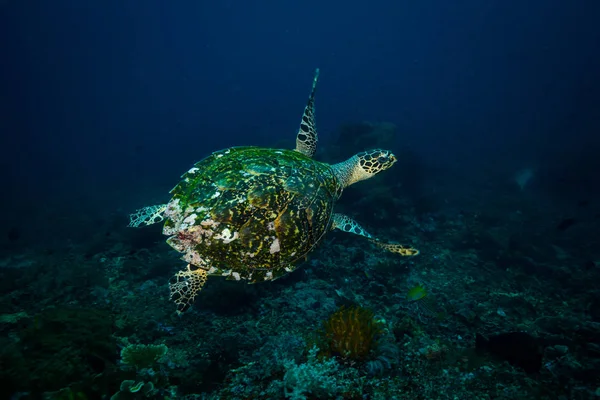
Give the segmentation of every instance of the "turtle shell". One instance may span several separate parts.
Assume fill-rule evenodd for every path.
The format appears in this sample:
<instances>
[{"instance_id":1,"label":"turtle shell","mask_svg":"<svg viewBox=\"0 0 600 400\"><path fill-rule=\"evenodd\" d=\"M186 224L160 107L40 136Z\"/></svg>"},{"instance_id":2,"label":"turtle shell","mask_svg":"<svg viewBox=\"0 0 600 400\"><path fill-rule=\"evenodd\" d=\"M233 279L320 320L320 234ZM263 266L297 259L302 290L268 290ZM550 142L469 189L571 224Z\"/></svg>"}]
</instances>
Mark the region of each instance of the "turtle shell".
<instances>
[{"instance_id":1,"label":"turtle shell","mask_svg":"<svg viewBox=\"0 0 600 400\"><path fill-rule=\"evenodd\" d=\"M236 147L216 152L198 163L182 176L182 180L171 192L173 196L165 211L166 220L163 233L170 236L167 242L174 248L184 254L182 258L193 265L207 269L211 275L221 275L236 279L245 279L251 282L274 279L294 269L294 264L308 253L319 243L330 228L333 206L341 194L341 187L330 166L312 159L296 151L259 148L255 147Z\"/></svg>"}]
</instances>

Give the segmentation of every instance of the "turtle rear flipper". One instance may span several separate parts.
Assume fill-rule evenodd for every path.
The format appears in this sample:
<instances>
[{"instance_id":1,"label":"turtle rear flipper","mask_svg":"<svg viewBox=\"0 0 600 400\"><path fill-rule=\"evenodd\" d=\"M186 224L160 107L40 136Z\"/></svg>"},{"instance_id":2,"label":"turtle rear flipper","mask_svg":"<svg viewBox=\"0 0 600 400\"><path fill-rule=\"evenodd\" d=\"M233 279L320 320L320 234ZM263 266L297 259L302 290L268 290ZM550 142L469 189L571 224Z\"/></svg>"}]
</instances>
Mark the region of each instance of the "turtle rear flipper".
<instances>
[{"instance_id":1,"label":"turtle rear flipper","mask_svg":"<svg viewBox=\"0 0 600 400\"><path fill-rule=\"evenodd\" d=\"M295 150L311 158L315 154L318 138L315 120L315 111L314 100L317 82L319 75L319 69L317 68L315 72L311 93L304 110L299 130L297 134L296 145Z\"/></svg>"},{"instance_id":2,"label":"turtle rear flipper","mask_svg":"<svg viewBox=\"0 0 600 400\"><path fill-rule=\"evenodd\" d=\"M177 305L177 313L180 314L189 309L194 302L197 294L203 287L206 282L209 273L204 269L188 264L185 269L178 271L171 279L169 283L170 295L170 299Z\"/></svg>"},{"instance_id":3,"label":"turtle rear flipper","mask_svg":"<svg viewBox=\"0 0 600 400\"><path fill-rule=\"evenodd\" d=\"M167 208L167 204L159 204L161 205L156 205L144 207L129 215L130 220L129 227L134 227L136 228L145 225L147 226L161 222L165 220L164 212Z\"/></svg>"},{"instance_id":4,"label":"turtle rear flipper","mask_svg":"<svg viewBox=\"0 0 600 400\"><path fill-rule=\"evenodd\" d=\"M382 242L369 233L359 224L351 218L345 215L338 213L334 213L332 219L332 229L338 229L342 231L359 235L369 239L369 241L378 247L390 252L402 255L403 256L415 256L419 254L419 250L411 247L400 244Z\"/></svg>"}]
</instances>

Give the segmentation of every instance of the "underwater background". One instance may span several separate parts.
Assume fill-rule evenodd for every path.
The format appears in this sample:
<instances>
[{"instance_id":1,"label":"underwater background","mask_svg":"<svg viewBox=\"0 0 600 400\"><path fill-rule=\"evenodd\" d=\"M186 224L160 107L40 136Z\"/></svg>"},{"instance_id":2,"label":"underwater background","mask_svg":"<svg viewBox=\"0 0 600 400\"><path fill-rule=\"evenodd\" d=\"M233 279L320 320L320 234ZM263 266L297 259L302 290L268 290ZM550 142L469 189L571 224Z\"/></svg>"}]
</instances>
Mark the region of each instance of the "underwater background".
<instances>
[{"instance_id":1,"label":"underwater background","mask_svg":"<svg viewBox=\"0 0 600 400\"><path fill-rule=\"evenodd\" d=\"M525 2L490 0L369 1L70 1L2 0L0 4L0 309L0 399L600 399L600 1L533 0ZM391 169L347 189L334 209L355 219L379 239L414 246L421 254L406 258L380 250L361 237L337 231L330 233L296 270L275 281L251 285L212 277L190 310L178 316L169 297L168 281L185 264L165 240L161 224L129 229L129 215L142 207L166 202L182 174L215 150L244 145L293 149L315 68L321 68L316 97L316 119L320 142L314 159L334 164L370 148L391 149L399 160Z\"/></svg>"}]
</instances>

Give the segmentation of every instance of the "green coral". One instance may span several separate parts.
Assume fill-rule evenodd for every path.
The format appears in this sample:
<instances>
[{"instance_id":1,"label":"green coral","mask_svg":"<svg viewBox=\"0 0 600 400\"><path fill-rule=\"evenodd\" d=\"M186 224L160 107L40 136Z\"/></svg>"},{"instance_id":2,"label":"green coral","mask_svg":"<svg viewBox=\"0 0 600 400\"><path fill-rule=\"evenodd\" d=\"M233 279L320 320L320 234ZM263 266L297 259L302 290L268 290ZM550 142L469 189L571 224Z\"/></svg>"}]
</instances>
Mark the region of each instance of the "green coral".
<instances>
[{"instance_id":1,"label":"green coral","mask_svg":"<svg viewBox=\"0 0 600 400\"><path fill-rule=\"evenodd\" d=\"M164 356L165 356L168 350L167 346L163 344L158 345L154 345L132 344L134 345L129 345L122 349L121 354L121 361L125 364L136 368L137 369L150 368L160 360Z\"/></svg>"},{"instance_id":2,"label":"green coral","mask_svg":"<svg viewBox=\"0 0 600 400\"><path fill-rule=\"evenodd\" d=\"M125 380L121 383L119 392L115 393L111 398L111 400L141 399L150 397L156 393L156 391L153 382L147 382L141 381L137 382L134 380Z\"/></svg>"},{"instance_id":3,"label":"green coral","mask_svg":"<svg viewBox=\"0 0 600 400\"><path fill-rule=\"evenodd\" d=\"M25 319L29 317L27 313L25 312L17 312L19 313L8 314L4 314L0 315L0 324L15 324L19 322L20 320Z\"/></svg>"}]
</instances>

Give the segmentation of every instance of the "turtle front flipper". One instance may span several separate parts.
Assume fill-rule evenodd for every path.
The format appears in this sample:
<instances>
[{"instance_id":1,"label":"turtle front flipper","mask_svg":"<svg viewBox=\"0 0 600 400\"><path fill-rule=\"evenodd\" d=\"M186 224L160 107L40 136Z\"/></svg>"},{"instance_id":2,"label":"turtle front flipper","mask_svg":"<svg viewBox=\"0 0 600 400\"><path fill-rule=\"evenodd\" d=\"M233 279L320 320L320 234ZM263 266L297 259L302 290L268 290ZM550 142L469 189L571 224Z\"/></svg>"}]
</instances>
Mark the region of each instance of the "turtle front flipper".
<instances>
[{"instance_id":1,"label":"turtle front flipper","mask_svg":"<svg viewBox=\"0 0 600 400\"><path fill-rule=\"evenodd\" d=\"M165 220L164 212L167 208L167 204L161 204L157 205L149 206L139 209L134 213L129 215L130 219L129 227L139 227L143 225L147 226L161 222Z\"/></svg>"},{"instance_id":2,"label":"turtle front flipper","mask_svg":"<svg viewBox=\"0 0 600 400\"><path fill-rule=\"evenodd\" d=\"M319 69L317 68L315 72L311 93L306 106L305 107L297 137L295 150L311 158L315 154L318 138L315 120L315 111L314 100L317 82L319 75Z\"/></svg>"},{"instance_id":3,"label":"turtle front flipper","mask_svg":"<svg viewBox=\"0 0 600 400\"><path fill-rule=\"evenodd\" d=\"M208 270L188 264L185 269L178 271L171 279L169 283L170 295L170 300L174 301L177 306L177 313L180 314L184 312L190 308L194 302L197 294L203 287L206 282L208 275Z\"/></svg>"},{"instance_id":4,"label":"turtle front flipper","mask_svg":"<svg viewBox=\"0 0 600 400\"><path fill-rule=\"evenodd\" d=\"M363 227L351 218L345 215L338 213L334 213L332 219L332 229L338 229L342 231L359 235L366 238L376 246L388 251L405 256L415 256L419 254L419 250L405 245L383 242L376 238L365 230Z\"/></svg>"},{"instance_id":5,"label":"turtle front flipper","mask_svg":"<svg viewBox=\"0 0 600 400\"><path fill-rule=\"evenodd\" d=\"M387 251L398 254L402 256L414 256L419 255L420 251L414 248L400 244L382 242L376 239L369 240L375 245Z\"/></svg>"}]
</instances>

